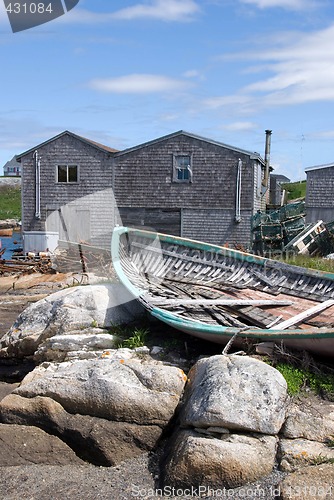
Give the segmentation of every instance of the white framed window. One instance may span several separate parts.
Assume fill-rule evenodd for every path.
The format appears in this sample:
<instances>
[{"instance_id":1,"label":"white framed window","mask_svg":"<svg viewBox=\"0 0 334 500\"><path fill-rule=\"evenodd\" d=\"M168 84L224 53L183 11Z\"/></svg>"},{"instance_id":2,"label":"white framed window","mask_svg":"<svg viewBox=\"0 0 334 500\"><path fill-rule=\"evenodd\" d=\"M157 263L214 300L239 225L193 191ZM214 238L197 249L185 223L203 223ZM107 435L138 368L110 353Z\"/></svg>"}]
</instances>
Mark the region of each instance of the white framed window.
<instances>
[{"instance_id":1,"label":"white framed window","mask_svg":"<svg viewBox=\"0 0 334 500\"><path fill-rule=\"evenodd\" d=\"M56 178L58 183L77 183L78 181L78 166L73 164L59 164L61 165L57 165L57 176Z\"/></svg>"},{"instance_id":2,"label":"white framed window","mask_svg":"<svg viewBox=\"0 0 334 500\"><path fill-rule=\"evenodd\" d=\"M182 154L178 154L173 156L173 182L182 183L191 183L193 174L192 171L192 159L191 155Z\"/></svg>"}]
</instances>

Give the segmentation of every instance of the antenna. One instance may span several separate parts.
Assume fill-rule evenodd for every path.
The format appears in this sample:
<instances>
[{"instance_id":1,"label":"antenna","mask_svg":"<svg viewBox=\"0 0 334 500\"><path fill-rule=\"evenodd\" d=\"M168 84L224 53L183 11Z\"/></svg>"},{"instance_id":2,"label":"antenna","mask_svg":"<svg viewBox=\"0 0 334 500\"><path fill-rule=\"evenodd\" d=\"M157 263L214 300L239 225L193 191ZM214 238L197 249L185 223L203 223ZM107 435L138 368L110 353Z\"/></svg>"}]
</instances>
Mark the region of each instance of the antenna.
<instances>
[{"instance_id":1,"label":"antenna","mask_svg":"<svg viewBox=\"0 0 334 500\"><path fill-rule=\"evenodd\" d=\"M305 140L305 136L302 132L300 138L300 166L298 174L299 175L302 177L304 173L304 169L303 162L304 164L303 157L304 153L303 148L303 143L304 143L306 139Z\"/></svg>"}]
</instances>

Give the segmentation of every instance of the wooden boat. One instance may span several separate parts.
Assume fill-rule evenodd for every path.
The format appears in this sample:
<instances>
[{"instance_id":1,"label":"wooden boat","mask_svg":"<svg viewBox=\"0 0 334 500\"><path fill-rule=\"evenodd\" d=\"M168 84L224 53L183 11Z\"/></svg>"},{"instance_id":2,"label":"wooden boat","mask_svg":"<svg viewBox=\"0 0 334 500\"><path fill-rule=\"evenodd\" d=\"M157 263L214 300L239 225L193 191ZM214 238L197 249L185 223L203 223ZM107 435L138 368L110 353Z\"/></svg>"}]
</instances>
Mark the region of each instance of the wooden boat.
<instances>
[{"instance_id":1,"label":"wooden boat","mask_svg":"<svg viewBox=\"0 0 334 500\"><path fill-rule=\"evenodd\" d=\"M3 228L1 229L0 227L0 236L5 237L11 237L13 233L13 229L11 228Z\"/></svg>"},{"instance_id":2,"label":"wooden boat","mask_svg":"<svg viewBox=\"0 0 334 500\"><path fill-rule=\"evenodd\" d=\"M234 345L241 345L245 342L282 342L289 347L306 350L325 356L334 356L334 274L299 267L231 249L173 236L118 226L114 231L112 239L112 257L114 267L120 281L143 305L152 316L175 328L194 336L224 345L234 336Z\"/></svg>"}]
</instances>

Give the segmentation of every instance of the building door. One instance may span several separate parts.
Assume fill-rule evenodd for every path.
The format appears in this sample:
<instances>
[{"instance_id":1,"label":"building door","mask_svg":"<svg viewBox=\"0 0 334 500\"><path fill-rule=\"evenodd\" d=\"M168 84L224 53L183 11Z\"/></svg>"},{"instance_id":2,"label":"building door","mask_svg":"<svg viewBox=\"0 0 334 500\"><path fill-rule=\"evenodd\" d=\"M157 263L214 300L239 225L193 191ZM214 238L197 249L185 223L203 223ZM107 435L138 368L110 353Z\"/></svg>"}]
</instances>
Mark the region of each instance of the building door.
<instances>
[{"instance_id":1,"label":"building door","mask_svg":"<svg viewBox=\"0 0 334 500\"><path fill-rule=\"evenodd\" d=\"M79 243L80 242L89 242L91 238L90 215L90 211L88 208L84 208L68 205L67 205L55 210L47 210L46 231L59 232L59 240Z\"/></svg>"}]
</instances>

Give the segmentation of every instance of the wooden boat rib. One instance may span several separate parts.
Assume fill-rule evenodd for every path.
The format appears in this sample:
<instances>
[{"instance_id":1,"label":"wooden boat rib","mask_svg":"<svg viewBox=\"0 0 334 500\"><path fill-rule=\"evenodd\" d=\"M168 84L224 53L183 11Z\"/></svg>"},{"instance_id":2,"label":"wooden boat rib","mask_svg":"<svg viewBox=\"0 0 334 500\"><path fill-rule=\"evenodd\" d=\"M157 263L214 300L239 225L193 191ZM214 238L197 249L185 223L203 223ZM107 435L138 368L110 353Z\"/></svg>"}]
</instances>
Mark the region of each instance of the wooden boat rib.
<instances>
[{"instance_id":1,"label":"wooden boat rib","mask_svg":"<svg viewBox=\"0 0 334 500\"><path fill-rule=\"evenodd\" d=\"M231 249L177 237L131 228L119 227L114 230L112 241L112 256L114 268L121 282L143 305L155 317L171 326L194 336L225 345L236 334L238 345L245 340L283 342L288 346L312 351L317 354L334 356L334 274L302 268Z\"/></svg>"}]
</instances>

